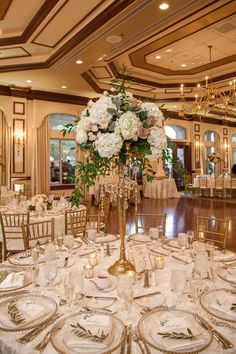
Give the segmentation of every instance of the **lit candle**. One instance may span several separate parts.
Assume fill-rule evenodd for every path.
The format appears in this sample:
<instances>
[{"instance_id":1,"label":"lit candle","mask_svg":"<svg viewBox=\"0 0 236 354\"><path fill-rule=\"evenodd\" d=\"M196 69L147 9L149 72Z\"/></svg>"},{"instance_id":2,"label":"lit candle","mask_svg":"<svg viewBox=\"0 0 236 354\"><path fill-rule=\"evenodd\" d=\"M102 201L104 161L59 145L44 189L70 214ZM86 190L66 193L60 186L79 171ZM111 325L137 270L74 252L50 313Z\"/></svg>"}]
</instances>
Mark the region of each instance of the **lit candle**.
<instances>
[{"instance_id":1,"label":"lit candle","mask_svg":"<svg viewBox=\"0 0 236 354\"><path fill-rule=\"evenodd\" d=\"M97 257L96 253L91 253L93 254L89 254L89 263L91 266L95 266L97 263Z\"/></svg>"},{"instance_id":2,"label":"lit candle","mask_svg":"<svg viewBox=\"0 0 236 354\"><path fill-rule=\"evenodd\" d=\"M164 267L164 257L162 256L156 256L154 259L155 268L158 269L163 269Z\"/></svg>"},{"instance_id":3,"label":"lit candle","mask_svg":"<svg viewBox=\"0 0 236 354\"><path fill-rule=\"evenodd\" d=\"M208 76L205 77L206 81L206 88L208 85Z\"/></svg>"},{"instance_id":4,"label":"lit candle","mask_svg":"<svg viewBox=\"0 0 236 354\"><path fill-rule=\"evenodd\" d=\"M90 264L86 265L84 265L83 269L84 273L84 277L87 279L91 278L95 275L94 274L93 266Z\"/></svg>"}]
</instances>

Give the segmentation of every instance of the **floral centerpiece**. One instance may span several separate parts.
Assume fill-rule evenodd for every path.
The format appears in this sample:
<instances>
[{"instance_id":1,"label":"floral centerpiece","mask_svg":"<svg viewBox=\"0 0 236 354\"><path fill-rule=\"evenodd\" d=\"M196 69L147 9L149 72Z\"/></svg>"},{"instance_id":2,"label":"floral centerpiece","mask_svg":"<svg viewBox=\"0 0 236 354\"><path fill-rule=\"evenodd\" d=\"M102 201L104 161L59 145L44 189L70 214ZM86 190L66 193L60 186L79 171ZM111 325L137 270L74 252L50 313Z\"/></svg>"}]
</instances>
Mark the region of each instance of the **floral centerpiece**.
<instances>
[{"instance_id":1,"label":"floral centerpiece","mask_svg":"<svg viewBox=\"0 0 236 354\"><path fill-rule=\"evenodd\" d=\"M148 181L152 180L155 173L149 164L149 160L156 160L163 157L163 153L167 147L167 139L163 126L163 115L157 104L150 102L143 102L139 99L135 98L132 93L127 92L127 86L124 79L121 84L111 89L111 93L105 91L101 97L96 101L90 100L87 106L82 112L76 128L76 140L81 149L84 151L85 161L79 161L76 166L77 172L76 188L73 192L70 201L75 205L79 206L79 201L83 194L85 185L88 188L94 185L97 176L105 174L110 168L111 164L111 159L117 165L126 163L127 153L131 156L138 157L142 164L141 168L145 171ZM67 124L63 133L65 133L75 128Z\"/></svg>"},{"instance_id":2,"label":"floral centerpiece","mask_svg":"<svg viewBox=\"0 0 236 354\"><path fill-rule=\"evenodd\" d=\"M27 201L28 205L28 210L31 211L37 210L37 206L38 207L44 208L43 207L45 204L48 211L49 210L52 208L53 202L52 198L49 195L49 197L43 194L39 194L41 195L36 195L31 198L31 200Z\"/></svg>"},{"instance_id":3,"label":"floral centerpiece","mask_svg":"<svg viewBox=\"0 0 236 354\"><path fill-rule=\"evenodd\" d=\"M163 126L163 115L157 104L150 102L143 102L139 99L135 98L132 93L128 92L124 76L126 69L123 68L121 84L114 86L109 94L106 90L101 97L95 101L90 100L87 106L82 112L78 123L76 129L76 140L79 146L84 152L84 162L78 161L76 168L77 172L76 187L70 199L71 203L78 206L81 198L84 192L84 188L88 188L94 185L97 176L101 175L105 175L106 171L110 170L112 165L118 166L119 174L119 179L117 199L119 222L119 232L121 240L120 253L120 259L113 265L108 270L111 274L116 275L123 273L135 267L125 259L125 245L124 241L125 227L125 196L124 176L130 161L134 157L138 158L141 164L141 169L145 171L148 181L152 180L155 173L152 169L149 160L156 160L163 157L163 153L167 147L167 139ZM76 128L67 125L63 133Z\"/></svg>"},{"instance_id":4,"label":"floral centerpiece","mask_svg":"<svg viewBox=\"0 0 236 354\"><path fill-rule=\"evenodd\" d=\"M216 164L220 162L221 161L221 157L218 153L212 152L214 153L209 153L207 157L209 162L215 163Z\"/></svg>"}]
</instances>

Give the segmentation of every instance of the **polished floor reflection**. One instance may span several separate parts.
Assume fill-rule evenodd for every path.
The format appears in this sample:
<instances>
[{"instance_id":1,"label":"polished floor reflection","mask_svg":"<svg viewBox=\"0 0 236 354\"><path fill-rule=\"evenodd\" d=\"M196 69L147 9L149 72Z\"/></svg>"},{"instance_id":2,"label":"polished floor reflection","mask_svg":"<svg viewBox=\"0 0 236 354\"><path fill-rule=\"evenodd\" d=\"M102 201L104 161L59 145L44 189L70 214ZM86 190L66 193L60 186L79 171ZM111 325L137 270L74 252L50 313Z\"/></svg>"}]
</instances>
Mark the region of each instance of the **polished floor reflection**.
<instances>
[{"instance_id":1,"label":"polished floor reflection","mask_svg":"<svg viewBox=\"0 0 236 354\"><path fill-rule=\"evenodd\" d=\"M228 217L230 220L227 248L236 251L236 204L232 203L229 201L225 202L225 201L205 199L194 199L182 197L178 199L172 199L162 200L143 198L138 212L145 213L167 213L166 232L166 236L176 236L179 232L183 232L189 230L194 229L196 221L197 215L200 215L209 217L224 218ZM118 232L118 224L117 209L112 207L108 224L108 232ZM130 231L134 233L134 206L131 206L127 211L127 222L130 226Z\"/></svg>"}]
</instances>

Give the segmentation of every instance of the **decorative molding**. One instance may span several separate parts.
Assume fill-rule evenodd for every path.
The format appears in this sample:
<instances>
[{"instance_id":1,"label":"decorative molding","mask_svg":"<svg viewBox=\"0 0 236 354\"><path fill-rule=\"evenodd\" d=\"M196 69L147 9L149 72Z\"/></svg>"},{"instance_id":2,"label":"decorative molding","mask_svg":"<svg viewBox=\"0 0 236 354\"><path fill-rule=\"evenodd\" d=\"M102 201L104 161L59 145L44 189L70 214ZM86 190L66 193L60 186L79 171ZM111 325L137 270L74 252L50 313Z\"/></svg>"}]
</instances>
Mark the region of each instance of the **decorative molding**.
<instances>
[{"instance_id":1,"label":"decorative molding","mask_svg":"<svg viewBox=\"0 0 236 354\"><path fill-rule=\"evenodd\" d=\"M200 132L200 124L194 124L194 132Z\"/></svg>"},{"instance_id":2,"label":"decorative molding","mask_svg":"<svg viewBox=\"0 0 236 354\"><path fill-rule=\"evenodd\" d=\"M223 128L223 135L228 135L228 129L227 128Z\"/></svg>"},{"instance_id":3,"label":"decorative molding","mask_svg":"<svg viewBox=\"0 0 236 354\"><path fill-rule=\"evenodd\" d=\"M30 37L41 24L45 19L51 11L60 0L45 0L44 4L43 4L39 10L32 19L28 25L25 29L21 36L17 36L8 38L1 38L0 41L0 46L2 46L20 44L26 43L27 41Z\"/></svg>"},{"instance_id":4,"label":"decorative molding","mask_svg":"<svg viewBox=\"0 0 236 354\"><path fill-rule=\"evenodd\" d=\"M1 48L1 53L5 50L11 51L9 50L14 49L21 49L24 53L25 51L25 54L13 56L7 56L1 57L0 55L0 60L3 60L11 58L11 59L15 59L24 57L28 57L32 55L21 46L16 46L18 47L11 47Z\"/></svg>"},{"instance_id":5,"label":"decorative molding","mask_svg":"<svg viewBox=\"0 0 236 354\"><path fill-rule=\"evenodd\" d=\"M200 157L201 152L200 137L200 135L196 134L195 135L195 144L194 142L195 150L195 169L196 169L200 168L201 162L201 155Z\"/></svg>"},{"instance_id":6,"label":"decorative molding","mask_svg":"<svg viewBox=\"0 0 236 354\"><path fill-rule=\"evenodd\" d=\"M25 103L23 102L13 101L13 114L18 115L25 115Z\"/></svg>"},{"instance_id":7,"label":"decorative molding","mask_svg":"<svg viewBox=\"0 0 236 354\"><path fill-rule=\"evenodd\" d=\"M41 43L36 41L37 39L44 30L52 21L66 4L68 4L67 0L57 11L43 27L37 35L36 35L32 41L34 44L43 46L51 48L54 48L61 42L78 26L90 16L92 12L96 10L103 2L104 1L101 1L85 16L79 21L66 33L52 46Z\"/></svg>"},{"instance_id":8,"label":"decorative molding","mask_svg":"<svg viewBox=\"0 0 236 354\"><path fill-rule=\"evenodd\" d=\"M10 5L11 5L13 0L1 0L0 5L0 21L3 21L9 9Z\"/></svg>"}]
</instances>

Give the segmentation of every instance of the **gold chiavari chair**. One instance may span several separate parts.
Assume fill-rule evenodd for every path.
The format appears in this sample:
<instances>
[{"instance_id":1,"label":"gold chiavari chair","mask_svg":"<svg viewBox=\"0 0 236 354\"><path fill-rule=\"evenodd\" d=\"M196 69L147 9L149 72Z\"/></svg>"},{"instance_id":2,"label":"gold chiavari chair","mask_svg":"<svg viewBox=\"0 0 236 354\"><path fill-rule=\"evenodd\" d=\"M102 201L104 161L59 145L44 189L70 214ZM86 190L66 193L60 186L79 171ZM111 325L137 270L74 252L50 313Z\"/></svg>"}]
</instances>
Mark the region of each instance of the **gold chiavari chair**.
<instances>
[{"instance_id":1,"label":"gold chiavari chair","mask_svg":"<svg viewBox=\"0 0 236 354\"><path fill-rule=\"evenodd\" d=\"M225 194L224 179L222 178L216 178L215 181L215 186L213 192L214 192L214 196L216 199L216 197L220 198L224 198Z\"/></svg>"},{"instance_id":2,"label":"gold chiavari chair","mask_svg":"<svg viewBox=\"0 0 236 354\"><path fill-rule=\"evenodd\" d=\"M29 212L25 213L0 213L0 217L3 239L3 260L7 259L8 254L15 253L25 250L24 238L23 237L22 229L21 225L27 223L29 223Z\"/></svg>"},{"instance_id":3,"label":"gold chiavari chair","mask_svg":"<svg viewBox=\"0 0 236 354\"><path fill-rule=\"evenodd\" d=\"M160 231L163 230L162 232L162 236L165 237L166 219L166 214L145 214L135 213L135 227L136 233L148 231L149 228L154 227L158 227Z\"/></svg>"},{"instance_id":4,"label":"gold chiavari chair","mask_svg":"<svg viewBox=\"0 0 236 354\"><path fill-rule=\"evenodd\" d=\"M231 178L230 183L230 185L226 187L226 197L232 198L236 196L236 178Z\"/></svg>"},{"instance_id":5,"label":"gold chiavari chair","mask_svg":"<svg viewBox=\"0 0 236 354\"><path fill-rule=\"evenodd\" d=\"M87 214L87 210L85 209L80 209L76 210L66 210L65 213L65 234L75 233L72 233L76 230L79 233L83 235L85 235L85 233L87 218L86 220ZM76 228L76 223L78 224L78 228ZM72 220L70 219L75 218ZM73 230L74 227L74 231Z\"/></svg>"},{"instance_id":6,"label":"gold chiavari chair","mask_svg":"<svg viewBox=\"0 0 236 354\"><path fill-rule=\"evenodd\" d=\"M75 212L72 212L70 215L70 228L71 232L74 236L75 237L85 237L87 220L87 212L84 208L84 210L80 210Z\"/></svg>"},{"instance_id":7,"label":"gold chiavari chair","mask_svg":"<svg viewBox=\"0 0 236 354\"><path fill-rule=\"evenodd\" d=\"M201 216L197 216L196 232L195 234L196 240L204 242L211 241L212 241L220 246L222 246L222 250L226 248L227 239L229 226L229 219L219 219Z\"/></svg>"},{"instance_id":8,"label":"gold chiavari chair","mask_svg":"<svg viewBox=\"0 0 236 354\"><path fill-rule=\"evenodd\" d=\"M45 244L50 241L54 241L54 217L50 220L24 224L22 226L22 231L24 240L24 244L26 250L38 243L41 245Z\"/></svg>"},{"instance_id":9,"label":"gold chiavari chair","mask_svg":"<svg viewBox=\"0 0 236 354\"><path fill-rule=\"evenodd\" d=\"M200 177L199 179L200 195L201 196L206 197L210 197L210 187L208 186L208 182L207 178Z\"/></svg>"}]
</instances>

